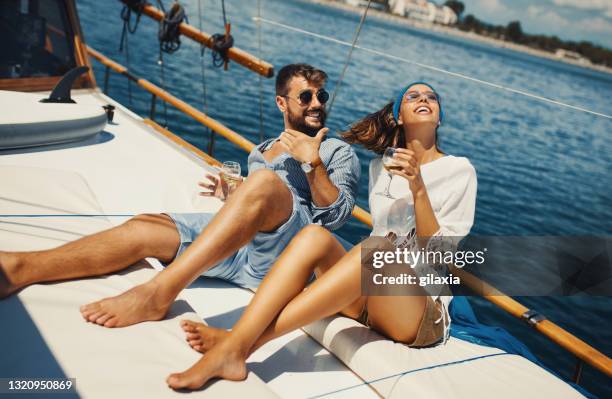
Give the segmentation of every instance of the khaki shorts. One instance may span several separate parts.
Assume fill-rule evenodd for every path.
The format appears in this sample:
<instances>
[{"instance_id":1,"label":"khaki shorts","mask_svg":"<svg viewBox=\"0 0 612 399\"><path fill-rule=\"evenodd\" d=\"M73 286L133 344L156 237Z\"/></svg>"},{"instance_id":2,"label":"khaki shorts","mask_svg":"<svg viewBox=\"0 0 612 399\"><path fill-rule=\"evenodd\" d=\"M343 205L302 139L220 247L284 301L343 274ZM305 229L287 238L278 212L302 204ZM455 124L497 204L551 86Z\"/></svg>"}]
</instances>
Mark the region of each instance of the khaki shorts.
<instances>
[{"instance_id":1,"label":"khaki shorts","mask_svg":"<svg viewBox=\"0 0 612 399\"><path fill-rule=\"evenodd\" d=\"M425 347L433 345L442 340L444 333L444 325L441 304L439 300L435 301L428 295L422 318L417 331L416 337L412 343L406 344L410 347ZM367 305L364 305L362 312L356 320L365 325L373 329L369 322L369 318L368 314Z\"/></svg>"}]
</instances>

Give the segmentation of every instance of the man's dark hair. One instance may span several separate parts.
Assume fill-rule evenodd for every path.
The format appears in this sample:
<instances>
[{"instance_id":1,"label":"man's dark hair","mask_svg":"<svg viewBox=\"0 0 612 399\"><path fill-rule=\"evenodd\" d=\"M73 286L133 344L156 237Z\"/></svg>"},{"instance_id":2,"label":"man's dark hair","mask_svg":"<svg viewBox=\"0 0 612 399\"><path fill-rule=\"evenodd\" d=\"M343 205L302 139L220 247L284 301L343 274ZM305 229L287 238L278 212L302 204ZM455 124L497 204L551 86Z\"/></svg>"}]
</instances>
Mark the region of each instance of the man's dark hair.
<instances>
[{"instance_id":1,"label":"man's dark hair","mask_svg":"<svg viewBox=\"0 0 612 399\"><path fill-rule=\"evenodd\" d=\"M319 85L323 85L327 79L327 74L323 71L315 68L308 64L301 63L297 64L289 64L281 68L277 74L276 83L276 95L282 96L287 95L289 82L293 77L300 76L305 78L309 82Z\"/></svg>"}]
</instances>

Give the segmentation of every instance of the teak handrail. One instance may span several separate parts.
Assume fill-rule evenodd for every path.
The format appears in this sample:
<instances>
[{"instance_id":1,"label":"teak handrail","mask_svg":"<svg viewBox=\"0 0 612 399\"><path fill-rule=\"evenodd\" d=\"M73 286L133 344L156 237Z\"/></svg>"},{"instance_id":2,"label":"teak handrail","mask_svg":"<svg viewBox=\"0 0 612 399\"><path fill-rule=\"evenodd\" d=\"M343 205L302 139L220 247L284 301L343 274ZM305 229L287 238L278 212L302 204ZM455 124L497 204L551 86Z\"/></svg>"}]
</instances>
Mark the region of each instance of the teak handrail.
<instances>
[{"instance_id":1,"label":"teak handrail","mask_svg":"<svg viewBox=\"0 0 612 399\"><path fill-rule=\"evenodd\" d=\"M156 122L148 118L143 120L144 123L150 126L158 132L173 142L186 149L190 151L204 161L209 164L217 167L221 167L222 163L208 154L198 148L190 143L171 132L167 129L163 127Z\"/></svg>"},{"instance_id":2,"label":"teak handrail","mask_svg":"<svg viewBox=\"0 0 612 399\"><path fill-rule=\"evenodd\" d=\"M228 58L245 67L267 78L274 76L274 67L269 63L258 58L247 52L236 47L231 47L227 53ZM212 36L196 28L189 24L182 22L178 28L181 34L209 48L212 48ZM150 4L146 4L142 10L143 14L159 22L164 18L163 12ZM119 0L126 4L126 0Z\"/></svg>"},{"instance_id":3,"label":"teak handrail","mask_svg":"<svg viewBox=\"0 0 612 399\"><path fill-rule=\"evenodd\" d=\"M186 103L144 79L139 78L130 73L126 68L110 59L88 46L87 49L90 54L104 65L136 82L146 90L168 102L246 151L250 152L255 145L235 132ZM532 324L535 330L539 332L586 363L599 370L609 377L612 377L612 360L599 351L549 320L543 320ZM453 273L460 277L463 284L495 305L510 314L521 319L525 319L524 315L529 309L515 300L465 270L454 268ZM177 137L172 138L173 134L147 118L144 122L178 144L194 152L205 160L212 158L192 145ZM366 225L372 226L372 219L370 213L355 205L353 216Z\"/></svg>"},{"instance_id":4,"label":"teak handrail","mask_svg":"<svg viewBox=\"0 0 612 399\"><path fill-rule=\"evenodd\" d=\"M208 116L194 107L176 97L152 83L131 73L127 68L105 56L87 45L87 52L104 65L133 81L154 95L173 105L178 109L219 134L249 153L255 145L255 144L216 120Z\"/></svg>"}]
</instances>

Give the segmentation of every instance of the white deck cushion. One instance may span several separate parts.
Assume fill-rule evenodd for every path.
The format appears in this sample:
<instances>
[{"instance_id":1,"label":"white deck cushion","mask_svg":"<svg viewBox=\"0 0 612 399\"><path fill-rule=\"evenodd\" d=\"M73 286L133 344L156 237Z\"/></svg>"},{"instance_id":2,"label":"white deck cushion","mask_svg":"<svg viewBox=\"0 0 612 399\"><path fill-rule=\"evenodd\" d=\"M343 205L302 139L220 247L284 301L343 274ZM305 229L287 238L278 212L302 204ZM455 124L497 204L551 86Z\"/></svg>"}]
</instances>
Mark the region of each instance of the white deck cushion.
<instances>
[{"instance_id":1,"label":"white deck cushion","mask_svg":"<svg viewBox=\"0 0 612 399\"><path fill-rule=\"evenodd\" d=\"M125 272L108 276L57 283L34 285L0 302L0 354L0 377L76 378L77 393L83 398L176 398L186 396L168 388L164 381L170 373L185 370L202 356L188 347L178 321L184 318L201 321L184 299L179 296L165 320L157 322L147 322L124 328L109 329L85 322L79 312L80 305L118 294L151 278L156 272L144 261ZM84 180L76 173L34 168L3 166L0 170L1 193L0 198L0 214L97 214L101 209ZM1 217L0 222L0 250L29 250L50 248L113 225L104 218L58 217ZM242 397L247 391L250 398L271 398L278 397L253 373L249 373L247 380L239 383L224 381L213 382L206 390L192 393L189 398L227 398ZM45 193L44 198L37 194L41 192Z\"/></svg>"},{"instance_id":2,"label":"white deck cushion","mask_svg":"<svg viewBox=\"0 0 612 399\"><path fill-rule=\"evenodd\" d=\"M416 349L386 339L381 335L353 320L345 317L329 317L306 327L305 331L336 356L386 398L409 398L413 399L452 398L514 399L519 398L580 398L584 397L569 385L523 357L506 353L496 348L481 346L451 337L446 344L430 348Z\"/></svg>"}]
</instances>

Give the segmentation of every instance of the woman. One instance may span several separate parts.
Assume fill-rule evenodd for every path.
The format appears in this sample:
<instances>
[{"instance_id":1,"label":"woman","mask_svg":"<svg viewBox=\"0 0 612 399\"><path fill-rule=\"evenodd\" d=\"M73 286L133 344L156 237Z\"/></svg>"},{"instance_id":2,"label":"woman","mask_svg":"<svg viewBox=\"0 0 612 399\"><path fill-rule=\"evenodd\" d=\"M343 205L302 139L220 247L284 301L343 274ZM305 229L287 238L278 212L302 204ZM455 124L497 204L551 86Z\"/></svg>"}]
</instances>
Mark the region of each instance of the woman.
<instances>
[{"instance_id":1,"label":"woman","mask_svg":"<svg viewBox=\"0 0 612 399\"><path fill-rule=\"evenodd\" d=\"M231 332L188 321L181 322L191 348L207 354L187 371L170 375L166 381L171 388L197 389L214 377L232 380L246 379L247 372L245 361L252 352L269 340L327 316L339 313L358 320L391 339L415 347L423 347L445 342L448 336L450 322L447 309L452 297L429 295L416 285L406 296L361 296L361 250L373 237L354 247L347 253L335 237L321 226L310 225L299 233L280 256L262 283L253 299ZM416 238L437 236L462 237L468 234L473 223L476 192L476 174L468 159L443 154L437 146L437 131L442 119L441 99L430 85L416 82L402 90L396 100L358 122L343 134L347 141L361 144L380 155L389 147L397 147L393 156L394 167L387 173L379 156L370 163L369 200L374 226L372 235L386 237L385 241L405 236L410 238L394 245L414 245ZM314 270L318 278L305 289Z\"/></svg>"}]
</instances>

